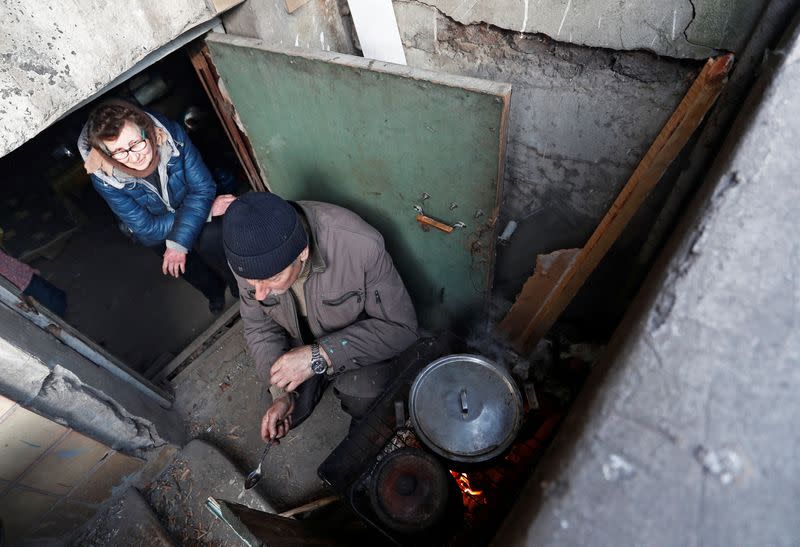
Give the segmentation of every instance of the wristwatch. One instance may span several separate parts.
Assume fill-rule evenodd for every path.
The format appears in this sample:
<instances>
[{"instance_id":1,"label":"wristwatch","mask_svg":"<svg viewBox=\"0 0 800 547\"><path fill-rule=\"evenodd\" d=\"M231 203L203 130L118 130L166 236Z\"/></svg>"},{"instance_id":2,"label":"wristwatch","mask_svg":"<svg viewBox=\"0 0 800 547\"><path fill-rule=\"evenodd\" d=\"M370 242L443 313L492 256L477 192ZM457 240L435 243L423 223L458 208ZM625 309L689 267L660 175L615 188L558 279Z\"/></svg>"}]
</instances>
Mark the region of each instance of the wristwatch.
<instances>
[{"instance_id":1,"label":"wristwatch","mask_svg":"<svg viewBox=\"0 0 800 547\"><path fill-rule=\"evenodd\" d=\"M327 370L328 366L326 361L321 355L319 345L316 341L310 345L312 354L311 361L310 365L313 372L318 375L325 374Z\"/></svg>"}]
</instances>

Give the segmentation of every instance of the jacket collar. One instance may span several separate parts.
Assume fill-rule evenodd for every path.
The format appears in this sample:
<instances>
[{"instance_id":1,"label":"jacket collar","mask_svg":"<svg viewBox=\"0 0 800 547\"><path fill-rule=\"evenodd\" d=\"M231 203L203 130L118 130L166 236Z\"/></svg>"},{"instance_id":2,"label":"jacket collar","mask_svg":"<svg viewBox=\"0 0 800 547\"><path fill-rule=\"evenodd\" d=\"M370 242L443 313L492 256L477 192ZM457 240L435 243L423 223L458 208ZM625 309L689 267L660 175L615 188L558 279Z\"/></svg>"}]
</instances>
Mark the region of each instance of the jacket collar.
<instances>
[{"instance_id":1,"label":"jacket collar","mask_svg":"<svg viewBox=\"0 0 800 547\"><path fill-rule=\"evenodd\" d=\"M319 225L316 217L313 208L301 202L290 202L299 213L309 236L309 254L312 273L320 273L325 271L327 267L325 258L322 254L318 243L317 236Z\"/></svg>"}]
</instances>

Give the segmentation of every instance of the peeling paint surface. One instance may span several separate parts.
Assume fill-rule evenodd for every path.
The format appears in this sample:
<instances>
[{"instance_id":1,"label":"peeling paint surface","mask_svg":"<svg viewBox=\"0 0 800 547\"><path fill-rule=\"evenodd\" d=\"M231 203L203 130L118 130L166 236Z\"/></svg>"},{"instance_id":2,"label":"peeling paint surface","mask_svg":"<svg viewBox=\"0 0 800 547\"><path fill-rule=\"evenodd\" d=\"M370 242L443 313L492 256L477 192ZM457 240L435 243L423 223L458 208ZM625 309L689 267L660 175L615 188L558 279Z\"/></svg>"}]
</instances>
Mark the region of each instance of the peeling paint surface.
<instances>
[{"instance_id":1,"label":"peeling paint surface","mask_svg":"<svg viewBox=\"0 0 800 547\"><path fill-rule=\"evenodd\" d=\"M421 0L454 20L464 24L486 23L505 29L531 33L540 33L559 40L575 44L621 50L645 49L664 56L699 59L710 56L718 49L737 51L743 43L766 2L745 0L651 0L647 1L623 0L612 2L605 0Z\"/></svg>"},{"instance_id":2,"label":"peeling paint surface","mask_svg":"<svg viewBox=\"0 0 800 547\"><path fill-rule=\"evenodd\" d=\"M202 0L179 0L156 4L143 0L129 0L121 10L118 3L105 0L89 3L78 0L27 2L23 0L9 0L0 4L0 27L4 28L0 41L0 157L6 154L51 124L74 105L97 92L148 54L166 44L187 30L214 17L216 13Z\"/></svg>"}]
</instances>

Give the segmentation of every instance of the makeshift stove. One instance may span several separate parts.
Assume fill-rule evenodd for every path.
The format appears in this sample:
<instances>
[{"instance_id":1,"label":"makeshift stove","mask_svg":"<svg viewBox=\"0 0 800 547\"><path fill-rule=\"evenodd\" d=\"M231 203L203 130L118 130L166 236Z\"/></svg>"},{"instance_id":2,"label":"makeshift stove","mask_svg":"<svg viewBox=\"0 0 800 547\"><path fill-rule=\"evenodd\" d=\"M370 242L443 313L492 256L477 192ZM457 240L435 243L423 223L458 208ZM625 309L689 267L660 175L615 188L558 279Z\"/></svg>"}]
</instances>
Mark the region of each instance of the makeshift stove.
<instances>
[{"instance_id":1,"label":"makeshift stove","mask_svg":"<svg viewBox=\"0 0 800 547\"><path fill-rule=\"evenodd\" d=\"M430 449L420 438L408 416L408 395L417 376L428 364L460 347L460 341L450 337L423 340L410 352L398 357L403 372L372 409L367 418L357 425L321 465L317 473L338 492L358 515L397 545L444 545L457 546L487 543L511 506L547 439L560 418L560 414L552 414L546 419L528 412L512 445L490 461L473 464L452 461Z\"/></svg>"}]
</instances>

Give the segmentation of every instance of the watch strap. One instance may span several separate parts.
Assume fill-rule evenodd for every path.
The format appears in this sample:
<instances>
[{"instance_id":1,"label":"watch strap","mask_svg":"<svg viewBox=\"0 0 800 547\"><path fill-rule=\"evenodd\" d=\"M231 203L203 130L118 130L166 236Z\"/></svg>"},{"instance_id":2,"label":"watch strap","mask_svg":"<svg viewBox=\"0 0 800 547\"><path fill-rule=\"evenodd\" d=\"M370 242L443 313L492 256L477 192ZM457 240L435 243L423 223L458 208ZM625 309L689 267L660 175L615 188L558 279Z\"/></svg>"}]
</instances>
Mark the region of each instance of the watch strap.
<instances>
[{"instance_id":1,"label":"watch strap","mask_svg":"<svg viewBox=\"0 0 800 547\"><path fill-rule=\"evenodd\" d=\"M312 354L310 366L312 370L315 374L323 374L327 372L328 366L326 361L321 355L319 345L316 341L310 345Z\"/></svg>"}]
</instances>

